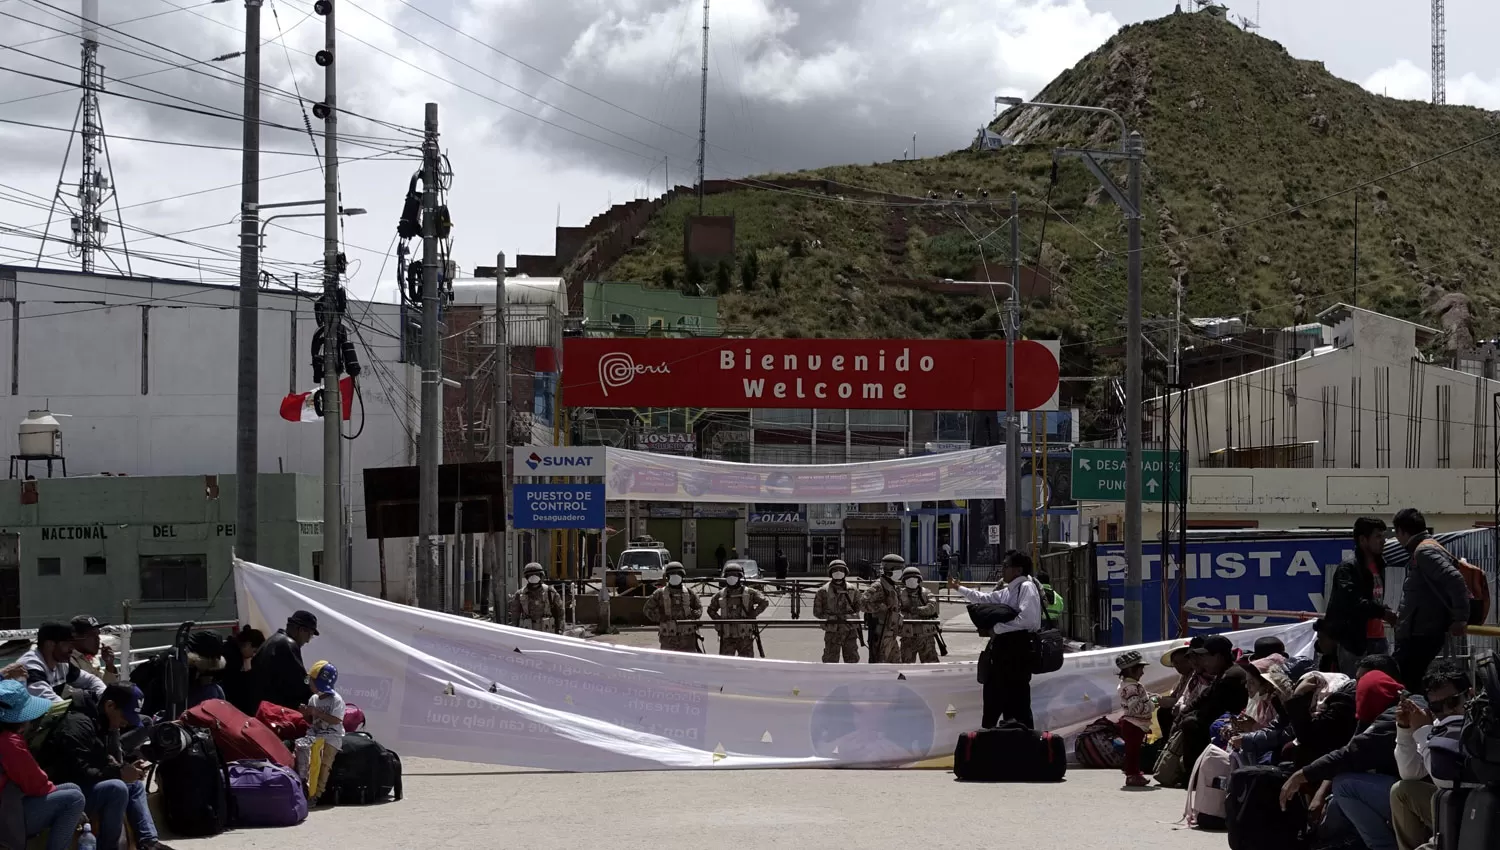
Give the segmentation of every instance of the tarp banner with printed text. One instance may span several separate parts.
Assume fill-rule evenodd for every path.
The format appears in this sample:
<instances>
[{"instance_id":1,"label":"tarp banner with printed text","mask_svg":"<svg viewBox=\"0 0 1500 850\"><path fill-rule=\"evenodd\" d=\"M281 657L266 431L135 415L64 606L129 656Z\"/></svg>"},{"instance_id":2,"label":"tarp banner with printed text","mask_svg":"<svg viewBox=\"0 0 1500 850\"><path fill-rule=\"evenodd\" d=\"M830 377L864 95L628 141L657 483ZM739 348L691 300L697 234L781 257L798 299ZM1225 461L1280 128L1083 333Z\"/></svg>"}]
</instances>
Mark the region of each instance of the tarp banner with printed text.
<instances>
[{"instance_id":1,"label":"tarp banner with printed text","mask_svg":"<svg viewBox=\"0 0 1500 850\"><path fill-rule=\"evenodd\" d=\"M808 767L897 767L951 754L959 735L980 725L981 697L973 661L925 665L841 664L736 658L629 647L518 629L380 600L238 560L235 573L240 620L263 630L274 630L299 608L317 615L320 635L301 650L307 664L326 658L340 670L337 688L345 700L362 708L374 737L402 755L570 771ZM1101 715L1118 711L1114 659L1120 648L1069 655L1061 671L1032 679L1037 726L1070 736ZM1313 635L1309 623L1234 633L1235 643L1248 648L1259 635L1277 634L1293 654L1309 654ZM1164 693L1176 674L1152 662L1145 683ZM1138 646L1153 661L1171 644Z\"/></svg>"},{"instance_id":2,"label":"tarp banner with printed text","mask_svg":"<svg viewBox=\"0 0 1500 850\"><path fill-rule=\"evenodd\" d=\"M611 448L606 449L606 493L610 500L736 503L810 503L911 502L1005 497L1005 454L1003 445L971 450L888 460L837 464L747 464Z\"/></svg>"},{"instance_id":3,"label":"tarp banner with printed text","mask_svg":"<svg viewBox=\"0 0 1500 850\"><path fill-rule=\"evenodd\" d=\"M564 341L563 404L572 407L638 408L650 407L935 410L1006 410L1005 366L1006 343L994 340L876 339L636 339L576 337ZM1021 410L1056 410L1059 380L1058 341L1020 340L1016 346L1016 407Z\"/></svg>"}]
</instances>

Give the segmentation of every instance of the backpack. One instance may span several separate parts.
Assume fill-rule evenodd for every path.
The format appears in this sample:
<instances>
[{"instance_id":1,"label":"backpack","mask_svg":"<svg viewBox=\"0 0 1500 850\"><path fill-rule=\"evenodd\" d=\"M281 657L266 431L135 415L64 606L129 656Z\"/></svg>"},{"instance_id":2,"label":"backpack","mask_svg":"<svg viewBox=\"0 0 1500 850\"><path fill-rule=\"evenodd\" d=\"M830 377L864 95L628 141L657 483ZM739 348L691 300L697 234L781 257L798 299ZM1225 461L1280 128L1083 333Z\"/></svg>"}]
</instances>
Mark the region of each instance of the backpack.
<instances>
[{"instance_id":1,"label":"backpack","mask_svg":"<svg viewBox=\"0 0 1500 850\"><path fill-rule=\"evenodd\" d=\"M178 723L158 724L163 730L174 729L179 740L166 748L177 752L157 762L152 769L152 776L161 792L162 814L168 828L175 834L186 837L195 837L217 835L229 828L234 819L233 800L229 793L230 782L226 765L221 761L211 733L207 729L185 727Z\"/></svg>"},{"instance_id":2,"label":"backpack","mask_svg":"<svg viewBox=\"0 0 1500 850\"><path fill-rule=\"evenodd\" d=\"M398 755L379 744L368 732L353 732L345 735L340 751L334 759L320 803L340 805L380 803L392 797L399 801L403 798L401 761Z\"/></svg>"},{"instance_id":3,"label":"backpack","mask_svg":"<svg viewBox=\"0 0 1500 850\"><path fill-rule=\"evenodd\" d=\"M26 732L24 738L28 749L34 753L42 752L45 744L53 731L60 727L65 716L71 709L71 700L63 700L52 704L45 714L31 723Z\"/></svg>"},{"instance_id":4,"label":"backpack","mask_svg":"<svg viewBox=\"0 0 1500 850\"><path fill-rule=\"evenodd\" d=\"M1470 610L1467 625L1481 625L1487 620L1490 609L1490 592L1487 578L1483 570L1471 564L1464 559L1455 557L1440 543L1435 540L1430 539L1422 541L1419 546L1433 546L1440 550L1452 560L1463 579L1468 597Z\"/></svg>"},{"instance_id":5,"label":"backpack","mask_svg":"<svg viewBox=\"0 0 1500 850\"><path fill-rule=\"evenodd\" d=\"M1500 782L1500 657L1492 650L1477 652L1474 668L1474 681L1475 697L1470 700L1465 710L1465 718L1460 737L1460 745L1464 758L1464 766L1482 783Z\"/></svg>"},{"instance_id":6,"label":"backpack","mask_svg":"<svg viewBox=\"0 0 1500 850\"><path fill-rule=\"evenodd\" d=\"M1300 850L1306 846L1308 814L1302 795L1294 795L1284 810L1279 802L1280 790L1292 771L1283 766L1257 765L1237 768L1230 774L1225 802L1225 818L1230 850Z\"/></svg>"},{"instance_id":7,"label":"backpack","mask_svg":"<svg viewBox=\"0 0 1500 850\"><path fill-rule=\"evenodd\" d=\"M1230 752L1210 744L1203 752L1195 764L1188 782L1188 793L1184 813L1189 826L1199 829L1221 831L1226 829L1226 802L1233 763Z\"/></svg>"},{"instance_id":8,"label":"backpack","mask_svg":"<svg viewBox=\"0 0 1500 850\"><path fill-rule=\"evenodd\" d=\"M1106 717L1101 717L1084 728L1075 740L1074 749L1078 760L1081 765L1092 768L1115 769L1121 768L1124 762L1123 749L1119 736L1117 724Z\"/></svg>"}]
</instances>

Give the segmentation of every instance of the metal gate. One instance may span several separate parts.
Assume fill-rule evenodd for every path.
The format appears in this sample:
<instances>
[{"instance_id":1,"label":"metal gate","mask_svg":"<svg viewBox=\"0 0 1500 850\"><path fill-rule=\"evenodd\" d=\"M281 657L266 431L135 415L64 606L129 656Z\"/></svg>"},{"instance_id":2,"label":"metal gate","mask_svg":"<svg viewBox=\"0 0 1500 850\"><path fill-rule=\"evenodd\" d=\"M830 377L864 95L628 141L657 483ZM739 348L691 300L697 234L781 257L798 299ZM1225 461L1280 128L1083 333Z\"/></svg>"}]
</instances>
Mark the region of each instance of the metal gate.
<instances>
[{"instance_id":1,"label":"metal gate","mask_svg":"<svg viewBox=\"0 0 1500 850\"><path fill-rule=\"evenodd\" d=\"M773 575L778 548L787 557L789 574L807 573L808 537L804 533L753 532L748 535L749 557L756 561L763 577Z\"/></svg>"}]
</instances>

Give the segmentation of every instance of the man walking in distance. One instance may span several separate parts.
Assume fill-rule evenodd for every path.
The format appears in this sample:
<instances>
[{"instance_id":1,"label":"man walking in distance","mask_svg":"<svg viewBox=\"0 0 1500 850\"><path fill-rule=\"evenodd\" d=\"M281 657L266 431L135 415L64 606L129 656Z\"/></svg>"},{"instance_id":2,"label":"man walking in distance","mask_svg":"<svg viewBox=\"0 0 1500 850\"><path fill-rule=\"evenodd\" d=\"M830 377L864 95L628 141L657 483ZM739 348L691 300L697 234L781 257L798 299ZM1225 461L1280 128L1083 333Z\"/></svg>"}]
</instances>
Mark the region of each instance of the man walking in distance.
<instances>
[{"instance_id":1,"label":"man walking in distance","mask_svg":"<svg viewBox=\"0 0 1500 850\"><path fill-rule=\"evenodd\" d=\"M822 621L825 638L822 661L826 663L838 663L841 655L844 663L857 663L859 659L857 648L858 633L861 626L858 619L861 609L859 592L846 582L848 568L843 560L835 559L828 564L830 581L821 586L815 593L813 605L813 617Z\"/></svg>"},{"instance_id":2,"label":"man walking in distance","mask_svg":"<svg viewBox=\"0 0 1500 850\"><path fill-rule=\"evenodd\" d=\"M1430 536L1424 516L1414 508L1406 508L1397 513L1392 523L1398 541L1409 554L1395 634L1395 650L1393 654L1400 670L1402 683L1410 692L1421 693L1428 667L1441 651L1448 635L1463 635L1469 616L1469 593L1453 556Z\"/></svg>"},{"instance_id":3,"label":"man walking in distance","mask_svg":"<svg viewBox=\"0 0 1500 850\"><path fill-rule=\"evenodd\" d=\"M1365 517L1356 520L1353 527L1354 554L1335 569L1325 616L1320 625L1320 634L1336 642L1339 671L1347 676L1354 677L1359 659L1367 655L1386 655L1389 651L1384 629L1387 623L1396 624L1398 616L1384 605L1385 560L1384 555L1386 523L1379 518Z\"/></svg>"},{"instance_id":4,"label":"man walking in distance","mask_svg":"<svg viewBox=\"0 0 1500 850\"><path fill-rule=\"evenodd\" d=\"M1007 605L1017 613L1012 619L992 625L990 639L980 659L979 670L983 689L982 728L992 728L1003 718L1034 728L1030 690L1031 670L1031 634L1042 629L1041 600L1035 581L1031 578L1032 562L1026 554L1012 550L1006 553L1002 568L1002 584L992 591L984 592L966 587L953 576L948 585L971 603Z\"/></svg>"},{"instance_id":5,"label":"man walking in distance","mask_svg":"<svg viewBox=\"0 0 1500 850\"><path fill-rule=\"evenodd\" d=\"M684 652L701 652L698 624L702 614L702 604L697 595L684 587L685 570L681 562L671 561L665 567L666 584L653 592L644 605L643 612L647 619L657 624L660 649Z\"/></svg>"},{"instance_id":6,"label":"man walking in distance","mask_svg":"<svg viewBox=\"0 0 1500 850\"><path fill-rule=\"evenodd\" d=\"M939 625L935 623L909 623L906 619L924 620L937 618L940 603L923 587L921 567L909 566L901 572L902 586L900 591L901 611L903 619L901 627L901 662L905 664L918 663L937 663L939 659L936 644Z\"/></svg>"},{"instance_id":7,"label":"man walking in distance","mask_svg":"<svg viewBox=\"0 0 1500 850\"><path fill-rule=\"evenodd\" d=\"M761 591L743 585L743 568L737 564L729 564L724 569L724 587L712 597L708 610L709 619L755 619L768 608L770 602ZM756 625L730 623L716 626L719 637L719 654L746 657L755 657Z\"/></svg>"},{"instance_id":8,"label":"man walking in distance","mask_svg":"<svg viewBox=\"0 0 1500 850\"><path fill-rule=\"evenodd\" d=\"M523 572L525 584L510 596L507 611L507 624L511 626L561 634L565 623L565 608L561 594L554 588L544 584L545 570L540 563L532 562L526 565Z\"/></svg>"},{"instance_id":9,"label":"man walking in distance","mask_svg":"<svg viewBox=\"0 0 1500 850\"><path fill-rule=\"evenodd\" d=\"M900 589L894 579L905 566L905 560L900 555L888 554L881 559L880 574L870 588L866 590L863 599L863 609L873 616L878 630L878 639L872 641L870 649L874 663L901 663L900 638L902 619Z\"/></svg>"}]
</instances>

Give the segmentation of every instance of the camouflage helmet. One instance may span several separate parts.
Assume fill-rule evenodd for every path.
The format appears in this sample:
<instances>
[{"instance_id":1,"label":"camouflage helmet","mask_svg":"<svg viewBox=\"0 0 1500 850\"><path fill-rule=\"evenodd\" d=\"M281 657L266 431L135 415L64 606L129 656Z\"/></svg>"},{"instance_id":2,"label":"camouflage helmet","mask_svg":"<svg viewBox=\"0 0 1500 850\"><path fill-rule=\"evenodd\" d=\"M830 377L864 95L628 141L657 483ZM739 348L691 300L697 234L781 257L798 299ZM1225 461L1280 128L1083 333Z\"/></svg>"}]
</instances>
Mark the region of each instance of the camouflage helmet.
<instances>
[{"instance_id":1,"label":"camouflage helmet","mask_svg":"<svg viewBox=\"0 0 1500 850\"><path fill-rule=\"evenodd\" d=\"M912 577L923 578L923 573L920 567L913 565L904 568L901 572L900 576L902 580Z\"/></svg>"},{"instance_id":2,"label":"camouflage helmet","mask_svg":"<svg viewBox=\"0 0 1500 850\"><path fill-rule=\"evenodd\" d=\"M844 560L840 559L835 559L829 562L827 570L830 575L835 571L842 570L847 574L848 568Z\"/></svg>"},{"instance_id":3,"label":"camouflage helmet","mask_svg":"<svg viewBox=\"0 0 1500 850\"><path fill-rule=\"evenodd\" d=\"M741 564L730 562L732 563L727 563L723 569L723 576L735 575L744 578L744 570Z\"/></svg>"},{"instance_id":4,"label":"camouflage helmet","mask_svg":"<svg viewBox=\"0 0 1500 850\"><path fill-rule=\"evenodd\" d=\"M546 571L540 563L536 562L530 562L525 565L523 572L523 576L529 576L535 574L545 576Z\"/></svg>"},{"instance_id":5,"label":"camouflage helmet","mask_svg":"<svg viewBox=\"0 0 1500 850\"><path fill-rule=\"evenodd\" d=\"M685 576L685 569L682 563L678 561L671 561L666 564L664 570L664 575L670 575L674 574L682 576Z\"/></svg>"},{"instance_id":6,"label":"camouflage helmet","mask_svg":"<svg viewBox=\"0 0 1500 850\"><path fill-rule=\"evenodd\" d=\"M893 571L905 565L906 561L901 555L894 554L888 554L882 557L881 562L882 568L888 572Z\"/></svg>"}]
</instances>

